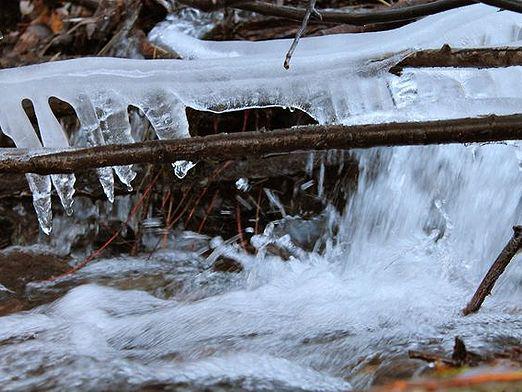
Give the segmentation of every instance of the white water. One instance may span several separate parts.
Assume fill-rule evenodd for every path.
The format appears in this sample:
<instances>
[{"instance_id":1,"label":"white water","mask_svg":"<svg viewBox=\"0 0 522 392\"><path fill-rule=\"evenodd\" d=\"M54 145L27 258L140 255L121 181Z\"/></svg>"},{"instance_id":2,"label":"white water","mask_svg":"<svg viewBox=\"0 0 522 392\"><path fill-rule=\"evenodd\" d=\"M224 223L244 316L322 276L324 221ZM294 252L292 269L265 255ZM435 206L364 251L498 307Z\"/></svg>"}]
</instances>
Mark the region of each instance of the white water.
<instances>
[{"instance_id":1,"label":"white water","mask_svg":"<svg viewBox=\"0 0 522 392\"><path fill-rule=\"evenodd\" d=\"M463 318L459 313L488 266L511 235L511 226L520 222L522 186L518 146L510 144L392 148L357 152L361 170L358 187L343 217L330 216L341 229L323 254L305 254L286 262L272 256L246 256L235 246L219 248L228 256L241 261L245 271L233 276L212 272L197 253L170 252L156 255L152 260L126 258L100 261L86 268L79 277L99 283L79 286L51 305L0 319L0 385L9 390L43 389L130 390L156 383L183 384L194 388L206 386L255 390L346 390L350 386L367 387L374 375L364 367L379 357L383 365L417 347L451 347L454 335L460 335L471 348L493 348L508 339L514 343L522 340L521 293L522 270L515 259L479 314ZM129 276L132 270L140 276L160 275L139 290L125 290L117 275ZM483 82L464 86L490 86ZM512 111L521 107L514 100ZM444 117L444 111L429 114ZM512 77L509 83L520 83Z\"/></svg>"},{"instance_id":2,"label":"white water","mask_svg":"<svg viewBox=\"0 0 522 392\"><path fill-rule=\"evenodd\" d=\"M12 390L40 387L62 390L72 386L85 390L130 389L152 383L187 383L193 387L223 383L230 388L306 390L346 390L348 381L360 387L371 383L372 373L360 372L366 363L379 356L385 364L409 349L423 347L451 347L454 335L460 335L471 348L500 346L508 337L511 342L522 339L521 296L522 270L515 260L479 314L465 318L459 314L488 265L511 235L510 226L520 222L521 175L515 147L508 145L394 148L360 153L363 172L380 161L376 178L361 175L359 188L341 222L341 232L335 244L322 256L315 254L285 262L274 257L251 257L230 246L222 251L244 263L245 271L232 277L209 271L206 263L195 254L163 253L148 261L139 258L101 261L90 265L78 279L106 276L98 282L117 286L118 276L158 274L145 293L91 284L77 287L52 305L0 319L0 384ZM183 288L166 295L174 281Z\"/></svg>"}]
</instances>

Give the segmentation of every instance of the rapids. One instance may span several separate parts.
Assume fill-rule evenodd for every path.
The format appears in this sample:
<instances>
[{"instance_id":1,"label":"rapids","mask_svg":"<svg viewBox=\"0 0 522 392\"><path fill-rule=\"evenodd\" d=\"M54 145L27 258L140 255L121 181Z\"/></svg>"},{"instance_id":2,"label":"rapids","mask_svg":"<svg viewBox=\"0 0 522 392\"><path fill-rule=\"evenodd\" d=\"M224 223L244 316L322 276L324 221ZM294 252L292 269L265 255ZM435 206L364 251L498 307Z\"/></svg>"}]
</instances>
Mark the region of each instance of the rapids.
<instances>
[{"instance_id":1,"label":"rapids","mask_svg":"<svg viewBox=\"0 0 522 392\"><path fill-rule=\"evenodd\" d=\"M166 384L189 389L212 388L262 390L346 390L352 387L368 387L379 372L412 349L440 347L450 349L455 335L461 336L472 349L519 343L522 336L522 319L520 311L522 269L514 261L479 314L463 318L459 313L490 263L511 235L511 226L519 222L522 185L517 145L484 145L379 149L358 152L362 172L356 193L350 201L345 216L331 218L340 229L322 254L314 253L284 262L273 256L248 256L234 245L218 244L216 250L243 263L244 271L232 275L209 271L206 261L195 252L162 252L151 258L124 258L94 262L79 274L78 280L96 282L77 286L54 303L0 319L0 383L6 390L26 390L44 387L62 390L73 386L81 390L138 390ZM162 275L140 290L125 290L117 284L118 275L131 273L143 276L152 273ZM35 291L46 289L44 284L32 287ZM366 369L377 363L377 372Z\"/></svg>"}]
</instances>

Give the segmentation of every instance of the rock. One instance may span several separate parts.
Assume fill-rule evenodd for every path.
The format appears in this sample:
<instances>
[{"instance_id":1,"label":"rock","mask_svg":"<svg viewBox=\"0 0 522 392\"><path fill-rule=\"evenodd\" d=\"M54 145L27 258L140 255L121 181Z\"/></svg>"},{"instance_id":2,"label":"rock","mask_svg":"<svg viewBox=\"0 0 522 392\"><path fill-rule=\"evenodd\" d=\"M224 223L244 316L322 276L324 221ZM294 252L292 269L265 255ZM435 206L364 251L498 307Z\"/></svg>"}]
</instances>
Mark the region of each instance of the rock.
<instances>
[{"instance_id":1,"label":"rock","mask_svg":"<svg viewBox=\"0 0 522 392\"><path fill-rule=\"evenodd\" d=\"M64 273L70 268L66 260L50 254L41 254L15 250L0 252L0 316L21 310L30 308L45 302L55 299L54 297L41 299L34 301L26 296L25 289L27 283L35 281L45 280Z\"/></svg>"},{"instance_id":2,"label":"rock","mask_svg":"<svg viewBox=\"0 0 522 392\"><path fill-rule=\"evenodd\" d=\"M424 368L427 366L425 362L418 360L406 358L396 358L394 359L386 360L377 369L374 376L373 385L382 385L390 383L397 380L402 380L409 379L420 372Z\"/></svg>"}]
</instances>

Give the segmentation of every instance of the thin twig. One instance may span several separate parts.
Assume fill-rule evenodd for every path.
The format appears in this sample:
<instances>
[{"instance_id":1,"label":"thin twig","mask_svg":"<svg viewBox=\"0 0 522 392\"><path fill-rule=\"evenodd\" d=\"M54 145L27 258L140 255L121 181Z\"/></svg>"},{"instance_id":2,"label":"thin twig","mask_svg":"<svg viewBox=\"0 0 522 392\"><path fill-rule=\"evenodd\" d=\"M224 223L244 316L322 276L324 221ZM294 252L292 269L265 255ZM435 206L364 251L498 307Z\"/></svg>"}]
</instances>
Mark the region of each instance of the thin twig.
<instances>
[{"instance_id":1,"label":"thin twig","mask_svg":"<svg viewBox=\"0 0 522 392\"><path fill-rule=\"evenodd\" d=\"M302 22L301 26L297 32L295 37L285 57L284 66L285 69L289 69L290 65L290 61L302 35L303 35L306 30L310 16L314 13L320 17L320 15L315 8L316 0L309 0L307 8L304 16Z\"/></svg>"},{"instance_id":2,"label":"thin twig","mask_svg":"<svg viewBox=\"0 0 522 392\"><path fill-rule=\"evenodd\" d=\"M521 248L522 246L522 226L515 226L513 229L513 236L506 245L486 274L472 298L465 308L461 312L466 315L477 312L480 308L485 299L491 292L496 282L505 270L512 259Z\"/></svg>"},{"instance_id":3,"label":"thin twig","mask_svg":"<svg viewBox=\"0 0 522 392\"><path fill-rule=\"evenodd\" d=\"M241 222L241 210L239 202L237 200L236 205L236 226L238 235L240 240L240 244L243 249L247 252L248 252L246 239L245 239L243 230Z\"/></svg>"},{"instance_id":4,"label":"thin twig","mask_svg":"<svg viewBox=\"0 0 522 392\"><path fill-rule=\"evenodd\" d=\"M142 5L140 1L135 1L127 8L127 17L123 24L122 24L120 28L100 51L99 50L98 56L106 56L111 48L127 36L134 26L138 20L139 14L142 8Z\"/></svg>"}]
</instances>

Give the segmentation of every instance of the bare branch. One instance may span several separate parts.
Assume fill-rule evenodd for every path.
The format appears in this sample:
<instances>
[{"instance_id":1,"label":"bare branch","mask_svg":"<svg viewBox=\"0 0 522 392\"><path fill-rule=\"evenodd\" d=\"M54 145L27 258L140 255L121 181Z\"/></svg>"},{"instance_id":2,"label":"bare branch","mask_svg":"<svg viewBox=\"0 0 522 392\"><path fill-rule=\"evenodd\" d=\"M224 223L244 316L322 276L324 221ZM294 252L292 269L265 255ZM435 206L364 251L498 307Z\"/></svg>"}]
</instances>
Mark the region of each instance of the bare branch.
<instances>
[{"instance_id":1,"label":"bare branch","mask_svg":"<svg viewBox=\"0 0 522 392\"><path fill-rule=\"evenodd\" d=\"M399 7L391 7L383 10L361 11L320 11L323 22L359 25L410 20L460 7L474 4L478 2L516 12L522 12L522 3L518 0L437 0L430 3ZM280 6L266 2L242 0L179 0L180 3L209 12L227 7L245 10L269 16L281 17L295 20L302 21L306 13L306 9L287 6ZM99 0L69 0L70 2L85 6L90 9L95 10L99 4Z\"/></svg>"},{"instance_id":2,"label":"bare branch","mask_svg":"<svg viewBox=\"0 0 522 392\"><path fill-rule=\"evenodd\" d=\"M360 25L410 20L425 16L476 3L474 0L438 0L433 2L425 4L419 4L402 7L391 7L384 9L379 9L368 11L335 11L317 10L321 15L323 22ZM270 3L258 1L248 1L250 2L220 0L219 5L255 12L263 15L279 17L301 21L303 20L307 11L306 9L289 6L281 6ZM212 0L179 0L183 4L202 9L202 3L212 3Z\"/></svg>"},{"instance_id":3,"label":"bare branch","mask_svg":"<svg viewBox=\"0 0 522 392\"><path fill-rule=\"evenodd\" d=\"M18 149L4 149L0 159L0 172L49 174L56 173L69 173L89 168L146 163L173 162L177 160L198 160L203 159L226 160L275 153L314 150L365 148L381 146L419 145L458 143L487 142L522 139L522 114L507 116L494 116L438 121L397 123L345 126L340 125L320 126L305 126L266 132L242 132L174 140L150 141L139 143L119 145L109 145L50 153L33 154L29 155L29 151Z\"/></svg>"},{"instance_id":4,"label":"bare branch","mask_svg":"<svg viewBox=\"0 0 522 392\"><path fill-rule=\"evenodd\" d=\"M515 12L522 13L522 2L519 0L480 0L480 2L489 5L501 8L502 9L509 10Z\"/></svg>"},{"instance_id":5,"label":"bare branch","mask_svg":"<svg viewBox=\"0 0 522 392\"><path fill-rule=\"evenodd\" d=\"M522 48L484 48L454 49L446 45L439 50L425 50L414 53L389 70L391 73L400 74L403 68L410 67L414 68L427 67L445 67L468 68L489 68L518 66L522 66Z\"/></svg>"},{"instance_id":6,"label":"bare branch","mask_svg":"<svg viewBox=\"0 0 522 392\"><path fill-rule=\"evenodd\" d=\"M290 61L293 54L297 46L302 35L305 31L308 24L309 19L313 12L320 16L320 15L315 8L316 0L309 0L308 6L300 28L296 33L296 35L285 57L284 66L285 69L289 69L290 65Z\"/></svg>"},{"instance_id":7,"label":"bare branch","mask_svg":"<svg viewBox=\"0 0 522 392\"><path fill-rule=\"evenodd\" d=\"M486 274L472 298L465 308L461 312L466 315L477 312L480 308L485 299L491 292L496 282L505 270L512 259L521 248L522 246L522 226L515 226L513 229L513 236L501 252Z\"/></svg>"}]
</instances>

